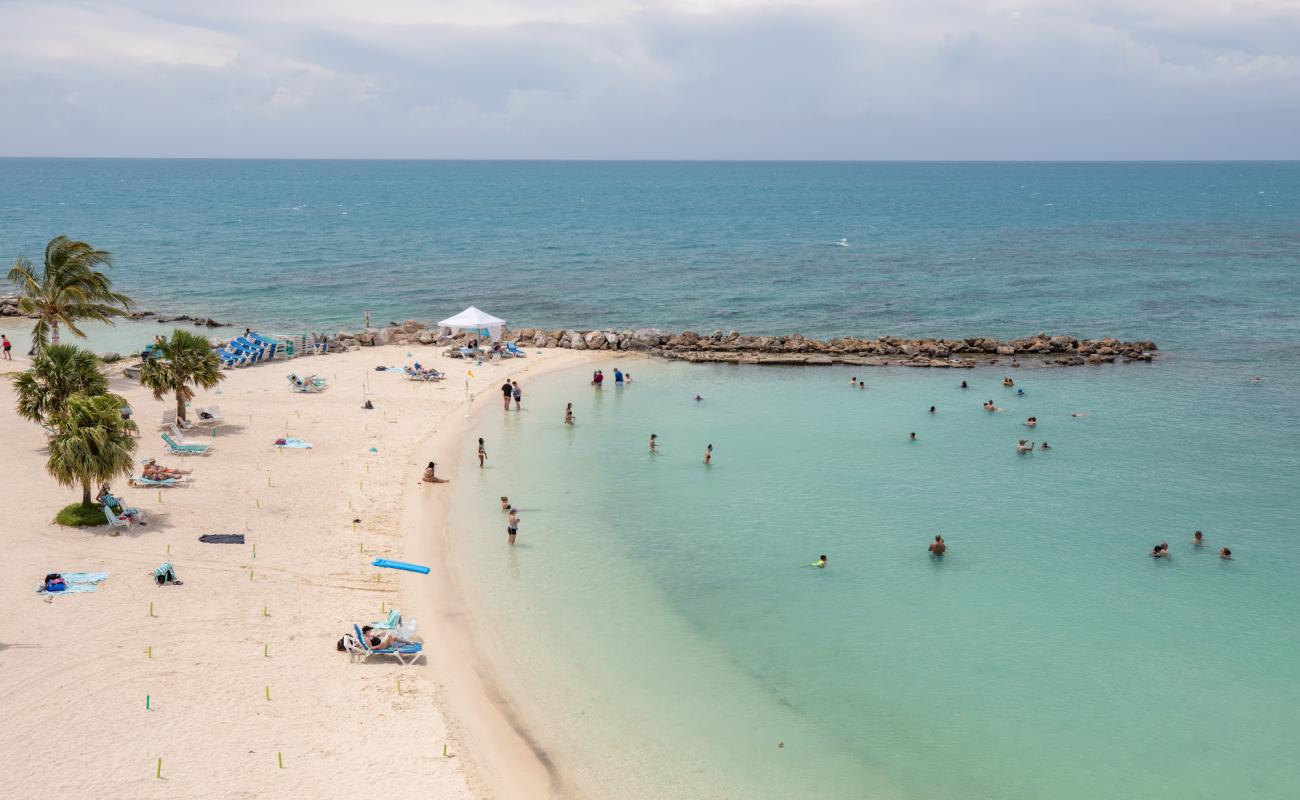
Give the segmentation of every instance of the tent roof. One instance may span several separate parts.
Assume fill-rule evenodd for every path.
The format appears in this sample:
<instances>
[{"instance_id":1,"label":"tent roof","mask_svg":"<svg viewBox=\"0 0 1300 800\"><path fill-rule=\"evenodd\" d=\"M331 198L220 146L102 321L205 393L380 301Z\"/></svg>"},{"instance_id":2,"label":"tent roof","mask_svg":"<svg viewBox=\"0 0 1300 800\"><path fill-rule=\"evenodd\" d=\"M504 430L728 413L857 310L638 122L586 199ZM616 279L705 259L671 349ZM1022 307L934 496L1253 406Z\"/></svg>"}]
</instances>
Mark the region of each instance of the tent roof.
<instances>
[{"instance_id":1,"label":"tent roof","mask_svg":"<svg viewBox=\"0 0 1300 800\"><path fill-rule=\"evenodd\" d=\"M438 326L454 328L487 328L505 325L505 321L486 313L475 307L471 306L453 317L439 321Z\"/></svg>"}]
</instances>

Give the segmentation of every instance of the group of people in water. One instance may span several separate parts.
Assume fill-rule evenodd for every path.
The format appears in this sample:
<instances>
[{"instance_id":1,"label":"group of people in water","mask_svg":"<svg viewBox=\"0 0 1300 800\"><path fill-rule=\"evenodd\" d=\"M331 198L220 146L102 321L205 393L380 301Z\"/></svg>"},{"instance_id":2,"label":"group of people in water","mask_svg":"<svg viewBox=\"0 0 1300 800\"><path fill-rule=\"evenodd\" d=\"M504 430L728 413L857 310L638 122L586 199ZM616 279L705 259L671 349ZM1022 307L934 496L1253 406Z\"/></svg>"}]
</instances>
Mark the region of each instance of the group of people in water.
<instances>
[{"instance_id":1,"label":"group of people in water","mask_svg":"<svg viewBox=\"0 0 1300 800\"><path fill-rule=\"evenodd\" d=\"M1152 558L1163 559L1169 559L1173 557L1168 542L1162 542L1153 546L1151 554ZM1194 532L1192 540L1193 547L1198 549L1204 547L1205 543L1203 532L1199 530ZM1219 557L1224 560L1232 560L1232 552L1230 548L1226 547L1221 547L1218 553Z\"/></svg>"}]
</instances>

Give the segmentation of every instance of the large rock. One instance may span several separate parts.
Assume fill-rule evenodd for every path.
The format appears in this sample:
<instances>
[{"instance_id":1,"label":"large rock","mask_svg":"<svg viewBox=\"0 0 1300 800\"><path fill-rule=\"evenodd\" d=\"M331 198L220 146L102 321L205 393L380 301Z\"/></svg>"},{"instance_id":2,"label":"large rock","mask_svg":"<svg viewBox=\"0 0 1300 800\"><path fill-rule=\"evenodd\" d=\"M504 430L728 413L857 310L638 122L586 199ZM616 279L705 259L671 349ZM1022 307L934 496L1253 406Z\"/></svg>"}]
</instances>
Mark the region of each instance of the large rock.
<instances>
[{"instance_id":1,"label":"large rock","mask_svg":"<svg viewBox=\"0 0 1300 800\"><path fill-rule=\"evenodd\" d=\"M546 332L539 329L534 334L532 338L532 345L539 348L548 346L548 338Z\"/></svg>"},{"instance_id":2,"label":"large rock","mask_svg":"<svg viewBox=\"0 0 1300 800\"><path fill-rule=\"evenodd\" d=\"M436 340L437 336L433 331L423 330L417 336L417 340L420 344L427 345L433 344Z\"/></svg>"},{"instance_id":3,"label":"large rock","mask_svg":"<svg viewBox=\"0 0 1300 800\"><path fill-rule=\"evenodd\" d=\"M587 349L592 350L599 350L608 347L604 332L592 331L584 335L583 339Z\"/></svg>"}]
</instances>

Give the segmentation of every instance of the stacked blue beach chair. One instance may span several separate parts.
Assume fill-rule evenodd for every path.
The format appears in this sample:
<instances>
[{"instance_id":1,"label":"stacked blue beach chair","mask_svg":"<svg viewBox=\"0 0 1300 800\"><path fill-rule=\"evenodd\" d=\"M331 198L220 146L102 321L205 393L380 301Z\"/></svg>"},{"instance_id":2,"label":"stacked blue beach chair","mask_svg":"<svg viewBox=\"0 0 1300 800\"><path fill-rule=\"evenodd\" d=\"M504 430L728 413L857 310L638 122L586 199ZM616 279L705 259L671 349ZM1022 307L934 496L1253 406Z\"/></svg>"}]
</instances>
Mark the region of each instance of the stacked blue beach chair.
<instances>
[{"instance_id":1,"label":"stacked blue beach chair","mask_svg":"<svg viewBox=\"0 0 1300 800\"><path fill-rule=\"evenodd\" d=\"M224 366L228 368L247 366L262 361L274 359L278 344L277 340L268 338L256 333L250 333L234 339L217 352Z\"/></svg>"}]
</instances>

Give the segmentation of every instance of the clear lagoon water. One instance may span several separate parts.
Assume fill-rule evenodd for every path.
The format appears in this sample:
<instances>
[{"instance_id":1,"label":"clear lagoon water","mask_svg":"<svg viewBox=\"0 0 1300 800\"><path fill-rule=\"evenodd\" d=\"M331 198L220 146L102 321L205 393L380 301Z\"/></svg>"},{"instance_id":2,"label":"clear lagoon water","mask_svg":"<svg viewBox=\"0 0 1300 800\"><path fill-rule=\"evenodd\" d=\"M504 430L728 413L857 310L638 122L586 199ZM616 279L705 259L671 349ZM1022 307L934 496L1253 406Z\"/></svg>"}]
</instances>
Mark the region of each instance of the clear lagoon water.
<instances>
[{"instance_id":1,"label":"clear lagoon water","mask_svg":"<svg viewBox=\"0 0 1300 800\"><path fill-rule=\"evenodd\" d=\"M769 369L636 362L632 387L595 393L583 377L555 376L526 387L526 412L483 415L490 470L467 463L456 483L455 556L502 680L539 743L580 787L598 796L904 798L1291 798L1300 794L1300 765L1290 754L1300 733L1300 555L1296 553L1300 371L1300 163L971 164L156 161L0 159L0 253L38 257L46 240L63 232L115 252L117 284L147 307L284 330L359 328L364 307L378 320L437 319L472 303L522 325L642 327L820 335L1025 335L1042 331L1155 339L1165 354L1153 364L1015 371L1025 399L999 386L1000 371ZM508 550L496 497L507 493L525 509L519 544ZM95 335L97 349L131 350L153 328L122 326ZM939 531L953 548L940 564L923 547ZM1016 439L1049 440L1052 451L1016 456ZM1162 539L1175 551L1167 563L1145 555ZM562 426L563 403L572 401L579 426ZM646 453L649 432L661 435L663 454ZM1189 544L1194 529L1207 532L1205 553ZM700 464L706 443L717 447L712 467ZM1213 553L1226 543L1237 555L1227 564ZM828 570L801 568L826 552ZM980 410L991 396L1006 413ZM871 388L849 389L856 372Z\"/></svg>"},{"instance_id":2,"label":"clear lagoon water","mask_svg":"<svg viewBox=\"0 0 1300 800\"><path fill-rule=\"evenodd\" d=\"M1300 764L1290 755L1300 731L1300 599L1295 415L1283 410L1296 382L1217 381L1204 372L1152 366L1015 372L1025 398L1001 386L999 372L884 369L866 372L867 390L849 388L854 369L768 369L636 362L630 387L593 391L583 375L542 379L526 389L524 413L484 410L489 469L467 452L458 478L454 546L471 600L495 622L483 635L539 744L593 796L689 798L1146 798L1293 797L1300 786ZM508 549L497 498L504 493L523 510L518 544ZM1017 456L1014 444L1022 437L1051 442L1052 450ZM933 534L942 532L952 549L940 562L925 553ZM1147 554L1162 539L1171 543L1173 559L1157 561ZM578 425L561 424L565 402L574 402ZM824 553L830 556L826 571L802 567ZM663 453L648 454L649 433L658 433ZM980 407L990 396L1007 411L990 414ZM1199 551L1190 541L1199 528L1209 543ZM1216 556L1224 544L1236 553L1231 563ZM709 443L715 446L714 464L701 464Z\"/></svg>"}]
</instances>

